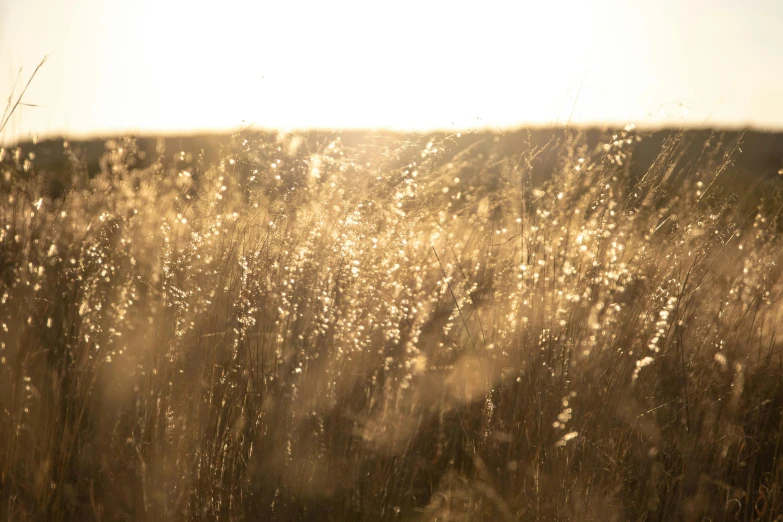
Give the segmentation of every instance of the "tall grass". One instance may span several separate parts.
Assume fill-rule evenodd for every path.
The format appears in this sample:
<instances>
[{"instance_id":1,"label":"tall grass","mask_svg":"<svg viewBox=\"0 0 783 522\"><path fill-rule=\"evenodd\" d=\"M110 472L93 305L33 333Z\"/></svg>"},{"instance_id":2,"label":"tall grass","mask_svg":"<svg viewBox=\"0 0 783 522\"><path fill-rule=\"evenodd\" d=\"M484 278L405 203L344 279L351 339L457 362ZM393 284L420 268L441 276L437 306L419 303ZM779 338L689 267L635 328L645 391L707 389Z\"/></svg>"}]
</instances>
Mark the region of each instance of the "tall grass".
<instances>
[{"instance_id":1,"label":"tall grass","mask_svg":"<svg viewBox=\"0 0 783 522\"><path fill-rule=\"evenodd\" d=\"M133 138L108 141L99 174L89 174L75 147L67 147L68 171L45 174L20 149L3 152L0 192L0 520L779 520L783 515L783 360L775 333L781 321L780 181L769 179L732 193L724 177L736 147L707 143L698 164L681 162L682 140L668 140L651 168L640 177L628 169L637 135L629 127L591 148L578 132L557 143L558 163L542 182L530 175L540 149L508 150L502 136L444 135L375 138L362 145L344 145L339 134L271 135L239 133L216 163L160 145L150 167L133 167L139 151Z\"/></svg>"}]
</instances>

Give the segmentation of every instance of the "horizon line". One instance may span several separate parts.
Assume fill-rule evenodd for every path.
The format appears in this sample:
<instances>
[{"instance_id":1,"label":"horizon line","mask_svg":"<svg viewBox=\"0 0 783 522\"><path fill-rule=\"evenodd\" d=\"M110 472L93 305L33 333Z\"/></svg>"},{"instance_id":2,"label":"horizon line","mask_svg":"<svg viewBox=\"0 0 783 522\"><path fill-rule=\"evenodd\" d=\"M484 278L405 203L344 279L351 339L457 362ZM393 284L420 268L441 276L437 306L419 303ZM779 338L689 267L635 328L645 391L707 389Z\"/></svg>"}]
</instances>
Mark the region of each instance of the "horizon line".
<instances>
[{"instance_id":1,"label":"horizon line","mask_svg":"<svg viewBox=\"0 0 783 522\"><path fill-rule=\"evenodd\" d=\"M432 128L365 127L327 127L323 126L303 127L262 127L251 124L246 126L184 129L163 129L159 131L148 129L122 129L92 132L66 132L30 133L25 137L16 136L16 141L3 139L0 135L0 144L3 148L14 147L30 143L58 141L90 141L107 140L120 137L151 138L177 138L207 136L224 136L242 132L253 132L271 134L310 133L316 132L333 133L349 132L359 133L420 134L477 133L502 136L528 130L544 130L559 131L564 130L599 131L622 130L632 124L637 132L686 131L751 132L765 134L783 134L783 126L741 125L715 122L711 125L692 123L674 125L669 123L653 124L645 124L610 122L571 122L570 124L552 123L532 123L503 128L498 125L485 125L481 127Z\"/></svg>"}]
</instances>

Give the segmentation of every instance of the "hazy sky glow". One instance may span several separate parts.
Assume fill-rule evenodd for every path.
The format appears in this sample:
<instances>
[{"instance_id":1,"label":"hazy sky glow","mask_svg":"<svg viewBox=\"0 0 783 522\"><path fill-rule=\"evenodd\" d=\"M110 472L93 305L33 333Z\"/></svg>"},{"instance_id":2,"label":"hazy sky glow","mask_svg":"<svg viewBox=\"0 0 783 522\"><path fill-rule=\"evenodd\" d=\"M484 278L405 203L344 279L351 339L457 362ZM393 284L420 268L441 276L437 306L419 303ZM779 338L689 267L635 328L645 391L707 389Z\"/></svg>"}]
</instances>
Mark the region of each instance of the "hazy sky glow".
<instances>
[{"instance_id":1,"label":"hazy sky glow","mask_svg":"<svg viewBox=\"0 0 783 522\"><path fill-rule=\"evenodd\" d=\"M597 0L495 2L419 1L262 1L138 0L130 3L111 0L0 0L0 93L3 109L20 67L25 81L43 56L52 53L24 99L41 107L21 109L0 138L9 142L36 135L88 135L121 132L169 132L228 129L251 124L258 128L344 128L443 129L497 127L506 129L525 124L592 123L750 126L783 129L783 2L776 0L691 0L619 1Z\"/></svg>"}]
</instances>

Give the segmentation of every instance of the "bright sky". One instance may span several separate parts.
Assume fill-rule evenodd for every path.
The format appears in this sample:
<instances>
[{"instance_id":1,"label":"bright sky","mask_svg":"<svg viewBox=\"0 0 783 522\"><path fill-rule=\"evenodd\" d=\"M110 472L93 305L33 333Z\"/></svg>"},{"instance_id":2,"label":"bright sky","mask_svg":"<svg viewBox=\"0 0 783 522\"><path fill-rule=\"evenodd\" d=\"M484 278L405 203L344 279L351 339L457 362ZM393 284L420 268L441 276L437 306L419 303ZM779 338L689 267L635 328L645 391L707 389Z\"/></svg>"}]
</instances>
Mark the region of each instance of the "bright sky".
<instances>
[{"instance_id":1,"label":"bright sky","mask_svg":"<svg viewBox=\"0 0 783 522\"><path fill-rule=\"evenodd\" d=\"M22 67L22 84L45 54L51 54L24 99L40 107L23 107L0 136L0 141L59 135L81 136L119 132L170 132L231 129L251 124L257 128L343 128L444 129L496 127L507 129L524 124L589 123L755 126L761 128L783 128L783 0L559 0L519 1L337 0L219 1L181 0L0 0L0 111Z\"/></svg>"}]
</instances>

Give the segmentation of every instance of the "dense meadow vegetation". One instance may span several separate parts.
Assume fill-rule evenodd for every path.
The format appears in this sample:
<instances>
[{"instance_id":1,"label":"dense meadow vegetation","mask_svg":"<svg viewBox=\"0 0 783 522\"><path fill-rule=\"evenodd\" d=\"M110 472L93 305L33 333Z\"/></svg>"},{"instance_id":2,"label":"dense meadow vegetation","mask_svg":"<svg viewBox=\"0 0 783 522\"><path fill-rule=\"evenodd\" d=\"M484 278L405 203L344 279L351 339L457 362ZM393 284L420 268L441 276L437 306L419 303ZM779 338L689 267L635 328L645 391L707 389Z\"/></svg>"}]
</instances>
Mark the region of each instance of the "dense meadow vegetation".
<instances>
[{"instance_id":1,"label":"dense meadow vegetation","mask_svg":"<svg viewBox=\"0 0 783 522\"><path fill-rule=\"evenodd\" d=\"M0 153L0 521L116 520L441 520L783 520L783 398L781 218L783 181L776 173L739 176L731 166L743 154L741 140L708 133L698 142L673 132L640 172L634 152L646 140L631 127L614 133L559 132L545 141L489 134L372 135L236 133L216 151L180 150L164 140L145 151L133 137L107 141L93 169L79 144L60 143L65 163L48 171L32 148L9 148Z\"/></svg>"}]
</instances>

